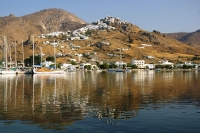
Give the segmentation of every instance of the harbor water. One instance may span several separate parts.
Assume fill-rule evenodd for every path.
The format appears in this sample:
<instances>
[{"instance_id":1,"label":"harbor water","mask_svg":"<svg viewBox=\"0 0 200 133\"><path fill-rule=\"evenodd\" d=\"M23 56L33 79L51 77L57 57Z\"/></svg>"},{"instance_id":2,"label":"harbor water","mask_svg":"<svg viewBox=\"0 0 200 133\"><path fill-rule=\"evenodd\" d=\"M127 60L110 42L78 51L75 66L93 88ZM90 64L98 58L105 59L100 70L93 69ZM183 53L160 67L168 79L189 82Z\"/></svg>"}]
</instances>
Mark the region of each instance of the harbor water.
<instances>
[{"instance_id":1,"label":"harbor water","mask_svg":"<svg viewBox=\"0 0 200 133\"><path fill-rule=\"evenodd\" d=\"M65 74L40 74L28 75L22 74L14 75L0 75L0 132L19 133L23 132L38 133L55 132L72 133L108 133L112 132L119 133L129 132L154 133L175 133L179 132L190 133L200 133L200 71L155 71L151 70L147 71L143 70L131 72L87 72L81 71L73 72L69 72Z\"/></svg>"}]
</instances>

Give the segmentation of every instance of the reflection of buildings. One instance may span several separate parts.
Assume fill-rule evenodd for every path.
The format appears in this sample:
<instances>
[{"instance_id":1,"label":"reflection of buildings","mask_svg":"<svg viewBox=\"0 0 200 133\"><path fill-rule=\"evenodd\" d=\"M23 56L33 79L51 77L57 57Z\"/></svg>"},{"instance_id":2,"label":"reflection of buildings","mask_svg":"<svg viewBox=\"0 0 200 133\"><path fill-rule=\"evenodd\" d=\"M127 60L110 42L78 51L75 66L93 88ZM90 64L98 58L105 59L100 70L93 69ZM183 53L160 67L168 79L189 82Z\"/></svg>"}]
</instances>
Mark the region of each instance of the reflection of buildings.
<instances>
[{"instance_id":1,"label":"reflection of buildings","mask_svg":"<svg viewBox=\"0 0 200 133\"><path fill-rule=\"evenodd\" d=\"M164 102L183 97L187 94L191 97L198 100L200 94L196 86L197 86L199 79L198 73L186 72L164 72L146 71L143 70L131 73L106 73L86 72L82 71L63 74L65 75L18 75L12 76L0 75L0 97L0 110L1 120L11 119L12 120L29 120L42 125L42 127L48 128L48 125L53 123L58 126L54 128L60 128L81 119L85 117L94 117L100 119L104 118L113 119L126 119L135 117L140 107L149 107L148 105L153 103L155 105L158 100L159 104L163 100ZM194 94L191 90L198 93Z\"/></svg>"}]
</instances>

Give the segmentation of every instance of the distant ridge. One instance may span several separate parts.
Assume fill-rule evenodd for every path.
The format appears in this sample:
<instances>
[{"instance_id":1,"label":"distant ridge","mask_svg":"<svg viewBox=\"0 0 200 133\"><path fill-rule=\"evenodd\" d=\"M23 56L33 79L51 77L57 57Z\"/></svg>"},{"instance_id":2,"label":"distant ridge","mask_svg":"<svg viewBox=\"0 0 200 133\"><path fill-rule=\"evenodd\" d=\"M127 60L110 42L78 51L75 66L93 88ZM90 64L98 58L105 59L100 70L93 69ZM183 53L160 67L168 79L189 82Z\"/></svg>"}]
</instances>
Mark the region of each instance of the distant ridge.
<instances>
[{"instance_id":1,"label":"distant ridge","mask_svg":"<svg viewBox=\"0 0 200 133\"><path fill-rule=\"evenodd\" d=\"M198 30L197 30L194 32L187 33L187 32L172 33L166 34L169 36L181 42L188 44L196 44L200 45L200 29Z\"/></svg>"},{"instance_id":2,"label":"distant ridge","mask_svg":"<svg viewBox=\"0 0 200 133\"><path fill-rule=\"evenodd\" d=\"M35 54L40 54L40 47L43 47L43 53L46 55L52 55L52 50L53 46L52 43L55 39L59 43L57 49L58 55L65 55L57 58L57 63L70 63L71 58L78 60L77 54L83 54L81 61L85 62L97 60L107 62L119 61L119 51L121 51L121 59L126 62L131 62L132 59L143 59L147 63L156 63L162 60L168 60L174 62L180 62L191 61L200 62L200 47L197 45L189 45L176 40L169 36L174 34L164 34L156 30L149 32L142 29L136 25L122 20L118 18L108 16L88 24L81 19L66 11L59 9L46 9L41 11L20 17L17 17L12 14L8 16L0 18L0 52L3 52L3 35L7 36L7 42L12 46L12 54L14 51L14 41L17 40L17 50L18 54L21 54L21 43L22 39L27 42L24 43L25 57L26 58L32 55L32 41L30 37L31 35L35 36L34 42L35 44ZM67 31L71 29L71 32L60 32L61 34L57 35L53 34L49 35L48 33L59 31ZM175 34L180 38L187 35L186 33ZM192 33L186 37L197 36L198 39L198 34ZM46 37L41 34L48 34ZM22 60L20 56L17 60ZM199 34L199 30L195 32ZM0 54L0 57L4 54ZM14 54L11 56L14 57Z\"/></svg>"},{"instance_id":3,"label":"distant ridge","mask_svg":"<svg viewBox=\"0 0 200 133\"><path fill-rule=\"evenodd\" d=\"M87 23L86 22L71 13L61 9L51 8L53 9L46 9L27 15L20 17L16 17L12 14L8 16L4 17L0 17L0 37L7 36L9 42L16 40L19 41L28 39L30 35L38 35L55 31L62 31L73 30L81 27L85 25Z\"/></svg>"}]
</instances>

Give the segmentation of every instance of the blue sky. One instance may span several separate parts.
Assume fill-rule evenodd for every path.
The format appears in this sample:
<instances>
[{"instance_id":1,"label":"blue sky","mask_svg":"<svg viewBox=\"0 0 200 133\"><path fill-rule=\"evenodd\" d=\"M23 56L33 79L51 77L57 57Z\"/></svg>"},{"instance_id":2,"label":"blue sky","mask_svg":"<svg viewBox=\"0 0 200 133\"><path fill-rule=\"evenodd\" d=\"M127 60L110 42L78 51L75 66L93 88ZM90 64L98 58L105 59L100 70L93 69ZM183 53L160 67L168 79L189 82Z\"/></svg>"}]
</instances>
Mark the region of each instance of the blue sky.
<instances>
[{"instance_id":1,"label":"blue sky","mask_svg":"<svg viewBox=\"0 0 200 133\"><path fill-rule=\"evenodd\" d=\"M200 0L0 0L0 17L8 16L9 14L13 14L18 17L40 11L40 10L52 8L56 8L65 10L74 14L83 20L89 23L108 16L119 17L121 20L129 22L138 26L143 29L148 31L157 30L164 33L183 32L192 32L200 29Z\"/></svg>"}]
</instances>

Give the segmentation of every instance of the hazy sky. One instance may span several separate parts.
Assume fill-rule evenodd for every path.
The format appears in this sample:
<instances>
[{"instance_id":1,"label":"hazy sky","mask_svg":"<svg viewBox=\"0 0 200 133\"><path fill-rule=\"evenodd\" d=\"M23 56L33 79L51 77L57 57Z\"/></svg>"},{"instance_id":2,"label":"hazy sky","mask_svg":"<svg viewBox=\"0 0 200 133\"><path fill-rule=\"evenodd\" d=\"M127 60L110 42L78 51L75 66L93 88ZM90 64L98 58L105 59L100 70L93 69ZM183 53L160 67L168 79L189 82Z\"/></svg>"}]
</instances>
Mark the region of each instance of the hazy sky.
<instances>
[{"instance_id":1,"label":"hazy sky","mask_svg":"<svg viewBox=\"0 0 200 133\"><path fill-rule=\"evenodd\" d=\"M200 0L0 0L0 17L8 16L9 14L13 14L18 17L40 11L44 9L55 8L62 9L72 13L88 23L90 23L99 19L106 17L106 16L119 17L121 20L129 22L138 26L143 29L148 31L157 30L164 33L181 32L192 32L200 29Z\"/></svg>"}]
</instances>

